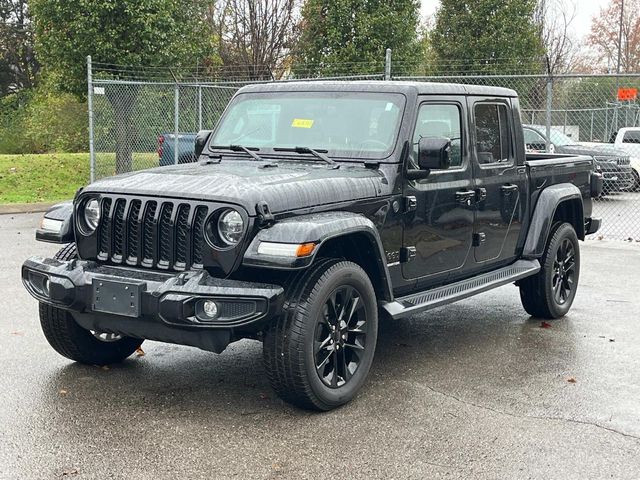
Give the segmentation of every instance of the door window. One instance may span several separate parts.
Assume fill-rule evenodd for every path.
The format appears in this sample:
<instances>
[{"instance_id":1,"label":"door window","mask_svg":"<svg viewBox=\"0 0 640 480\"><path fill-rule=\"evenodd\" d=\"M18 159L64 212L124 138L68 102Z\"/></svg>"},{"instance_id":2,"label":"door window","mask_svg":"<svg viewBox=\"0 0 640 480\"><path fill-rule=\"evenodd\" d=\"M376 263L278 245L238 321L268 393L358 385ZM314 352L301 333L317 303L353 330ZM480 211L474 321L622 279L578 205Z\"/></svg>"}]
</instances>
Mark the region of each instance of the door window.
<instances>
[{"instance_id":1,"label":"door window","mask_svg":"<svg viewBox=\"0 0 640 480\"><path fill-rule=\"evenodd\" d=\"M525 146L527 151L532 151L534 152L546 149L546 142L544 138L537 132L533 130L528 128L523 128Z\"/></svg>"},{"instance_id":2,"label":"door window","mask_svg":"<svg viewBox=\"0 0 640 480\"><path fill-rule=\"evenodd\" d=\"M413 165L412 168L417 168L418 149L418 145L420 138L447 138L451 140L451 159L450 168L462 166L461 138L461 113L459 107L453 104L430 104L423 104L420 108L413 138L413 149L410 161Z\"/></svg>"},{"instance_id":3,"label":"door window","mask_svg":"<svg viewBox=\"0 0 640 480\"><path fill-rule=\"evenodd\" d=\"M511 158L510 145L510 138L507 106L503 104L485 103L477 103L474 108L476 143L477 158L480 165L484 165L510 162Z\"/></svg>"}]
</instances>

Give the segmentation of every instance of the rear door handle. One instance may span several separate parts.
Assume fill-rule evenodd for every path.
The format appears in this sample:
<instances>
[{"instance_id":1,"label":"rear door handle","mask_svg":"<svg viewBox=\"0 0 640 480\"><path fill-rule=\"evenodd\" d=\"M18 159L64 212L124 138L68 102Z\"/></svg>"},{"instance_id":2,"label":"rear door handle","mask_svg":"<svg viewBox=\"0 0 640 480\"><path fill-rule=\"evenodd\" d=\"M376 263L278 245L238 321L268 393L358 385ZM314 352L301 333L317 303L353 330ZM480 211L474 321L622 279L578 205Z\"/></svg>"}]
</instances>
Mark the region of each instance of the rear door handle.
<instances>
[{"instance_id":1,"label":"rear door handle","mask_svg":"<svg viewBox=\"0 0 640 480\"><path fill-rule=\"evenodd\" d=\"M467 190L465 191L459 191L455 193L455 197L457 202L464 205L469 206L472 204L476 196L476 192L472 190Z\"/></svg>"},{"instance_id":2,"label":"rear door handle","mask_svg":"<svg viewBox=\"0 0 640 480\"><path fill-rule=\"evenodd\" d=\"M501 191L503 195L510 195L513 193L518 192L519 188L517 185L504 185L502 186L501 187Z\"/></svg>"}]
</instances>

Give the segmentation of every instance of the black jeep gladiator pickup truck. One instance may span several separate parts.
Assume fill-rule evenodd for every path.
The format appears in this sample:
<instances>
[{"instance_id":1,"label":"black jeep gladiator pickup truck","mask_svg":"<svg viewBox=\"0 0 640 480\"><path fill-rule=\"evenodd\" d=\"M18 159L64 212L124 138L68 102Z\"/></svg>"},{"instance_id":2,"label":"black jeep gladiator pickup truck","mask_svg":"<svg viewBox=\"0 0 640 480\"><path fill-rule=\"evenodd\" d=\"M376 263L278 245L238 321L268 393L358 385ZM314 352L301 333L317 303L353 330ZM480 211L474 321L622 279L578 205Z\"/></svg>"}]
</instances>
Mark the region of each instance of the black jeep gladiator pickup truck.
<instances>
[{"instance_id":1,"label":"black jeep gladiator pickup truck","mask_svg":"<svg viewBox=\"0 0 640 480\"><path fill-rule=\"evenodd\" d=\"M602 180L590 157L541 154L526 155L517 94L509 89L451 84L387 82L304 82L247 86L237 92L214 130L198 133L195 146L196 163L163 167L100 180L79 191L72 203L59 205L45 214L36 238L67 245L53 258L31 257L22 266L24 287L40 302L40 319L46 338L59 353L80 363L105 364L121 361L133 353L145 339L188 345L219 353L232 341L249 338L263 341L264 365L272 386L282 398L301 407L328 410L351 400L364 383L375 353L379 318L397 319L438 307L509 283L517 284L525 311L539 318L556 318L567 314L576 293L580 271L579 242L599 228L600 220L592 217L592 198L601 194Z\"/></svg>"}]
</instances>

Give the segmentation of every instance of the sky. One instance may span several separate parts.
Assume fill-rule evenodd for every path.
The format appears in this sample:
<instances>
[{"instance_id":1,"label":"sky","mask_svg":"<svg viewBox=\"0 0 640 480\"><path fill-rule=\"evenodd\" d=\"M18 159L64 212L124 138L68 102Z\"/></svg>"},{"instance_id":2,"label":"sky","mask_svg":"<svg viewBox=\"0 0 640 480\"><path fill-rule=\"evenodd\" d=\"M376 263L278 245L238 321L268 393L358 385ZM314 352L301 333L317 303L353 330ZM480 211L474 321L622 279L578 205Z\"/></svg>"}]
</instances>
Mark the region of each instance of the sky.
<instances>
[{"instance_id":1,"label":"sky","mask_svg":"<svg viewBox=\"0 0 640 480\"><path fill-rule=\"evenodd\" d=\"M576 17L572 24L572 29L576 38L583 38L589 33L591 24L592 17L598 14L601 8L607 6L611 0L566 0L572 2L576 5ZM434 13L439 4L439 0L421 0L421 7L422 15L425 17Z\"/></svg>"}]
</instances>

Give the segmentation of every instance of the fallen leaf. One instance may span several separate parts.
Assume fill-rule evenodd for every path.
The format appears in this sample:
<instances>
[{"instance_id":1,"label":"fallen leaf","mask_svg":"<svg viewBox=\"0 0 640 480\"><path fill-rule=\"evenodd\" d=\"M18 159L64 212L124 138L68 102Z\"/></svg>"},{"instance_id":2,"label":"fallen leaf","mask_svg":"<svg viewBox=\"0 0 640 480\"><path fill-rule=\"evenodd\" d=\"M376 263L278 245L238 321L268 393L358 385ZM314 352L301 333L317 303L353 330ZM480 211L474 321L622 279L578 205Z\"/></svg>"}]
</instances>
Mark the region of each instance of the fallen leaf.
<instances>
[{"instance_id":1,"label":"fallen leaf","mask_svg":"<svg viewBox=\"0 0 640 480\"><path fill-rule=\"evenodd\" d=\"M16 331L12 332L9 333L12 335L19 336L23 336L24 334L24 332Z\"/></svg>"},{"instance_id":2,"label":"fallen leaf","mask_svg":"<svg viewBox=\"0 0 640 480\"><path fill-rule=\"evenodd\" d=\"M260 398L263 400L268 400L269 398L270 397L263 393L260 393Z\"/></svg>"},{"instance_id":3,"label":"fallen leaf","mask_svg":"<svg viewBox=\"0 0 640 480\"><path fill-rule=\"evenodd\" d=\"M145 353L141 347L138 347L136 350L136 355L140 357L145 356Z\"/></svg>"},{"instance_id":4,"label":"fallen leaf","mask_svg":"<svg viewBox=\"0 0 640 480\"><path fill-rule=\"evenodd\" d=\"M67 469L62 471L58 476L61 477L73 476L78 474L79 472L80 471L76 468L71 468L73 469Z\"/></svg>"},{"instance_id":5,"label":"fallen leaf","mask_svg":"<svg viewBox=\"0 0 640 480\"><path fill-rule=\"evenodd\" d=\"M551 328L552 326L552 325L545 321L542 321L540 325L540 328Z\"/></svg>"},{"instance_id":6,"label":"fallen leaf","mask_svg":"<svg viewBox=\"0 0 640 480\"><path fill-rule=\"evenodd\" d=\"M575 383L577 382L575 378L573 377L569 377L567 380L568 383Z\"/></svg>"},{"instance_id":7,"label":"fallen leaf","mask_svg":"<svg viewBox=\"0 0 640 480\"><path fill-rule=\"evenodd\" d=\"M59 392L60 395L66 395L68 394L68 390L64 389L61 389Z\"/></svg>"}]
</instances>

